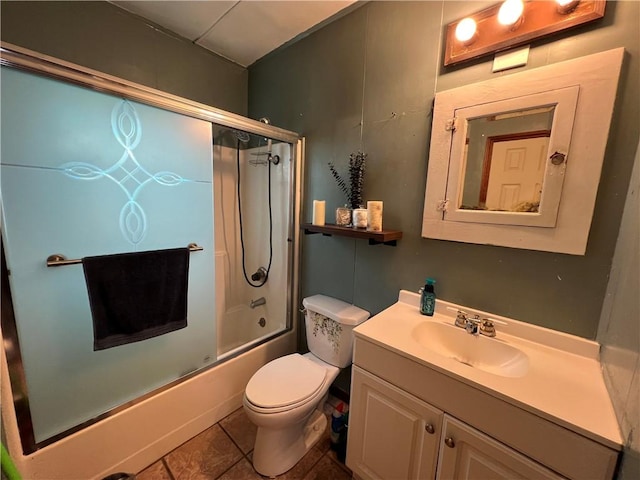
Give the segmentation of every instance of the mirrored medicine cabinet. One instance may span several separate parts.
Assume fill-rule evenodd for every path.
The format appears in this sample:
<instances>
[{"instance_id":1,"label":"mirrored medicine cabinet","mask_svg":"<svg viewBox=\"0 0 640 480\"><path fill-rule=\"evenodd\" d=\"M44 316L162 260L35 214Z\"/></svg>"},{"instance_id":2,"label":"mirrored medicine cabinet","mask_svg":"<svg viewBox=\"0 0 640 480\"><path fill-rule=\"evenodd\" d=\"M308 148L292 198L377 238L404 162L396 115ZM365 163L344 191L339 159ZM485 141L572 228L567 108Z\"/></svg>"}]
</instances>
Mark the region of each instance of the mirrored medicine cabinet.
<instances>
[{"instance_id":1,"label":"mirrored medicine cabinet","mask_svg":"<svg viewBox=\"0 0 640 480\"><path fill-rule=\"evenodd\" d=\"M585 253L624 51L620 48L436 93L423 216L422 237L581 255Z\"/></svg>"}]
</instances>

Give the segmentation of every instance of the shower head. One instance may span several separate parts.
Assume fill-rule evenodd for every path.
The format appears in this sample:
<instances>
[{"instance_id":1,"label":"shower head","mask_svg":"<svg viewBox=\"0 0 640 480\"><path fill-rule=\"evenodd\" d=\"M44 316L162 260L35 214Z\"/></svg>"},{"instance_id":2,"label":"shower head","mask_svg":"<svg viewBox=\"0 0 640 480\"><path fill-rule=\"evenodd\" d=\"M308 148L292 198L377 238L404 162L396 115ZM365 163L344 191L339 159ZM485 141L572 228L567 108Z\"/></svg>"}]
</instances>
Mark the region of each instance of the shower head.
<instances>
[{"instance_id":1,"label":"shower head","mask_svg":"<svg viewBox=\"0 0 640 480\"><path fill-rule=\"evenodd\" d=\"M237 139L238 140L244 143L248 143L250 140L250 134L246 132L233 129L235 130L231 130L233 134Z\"/></svg>"}]
</instances>

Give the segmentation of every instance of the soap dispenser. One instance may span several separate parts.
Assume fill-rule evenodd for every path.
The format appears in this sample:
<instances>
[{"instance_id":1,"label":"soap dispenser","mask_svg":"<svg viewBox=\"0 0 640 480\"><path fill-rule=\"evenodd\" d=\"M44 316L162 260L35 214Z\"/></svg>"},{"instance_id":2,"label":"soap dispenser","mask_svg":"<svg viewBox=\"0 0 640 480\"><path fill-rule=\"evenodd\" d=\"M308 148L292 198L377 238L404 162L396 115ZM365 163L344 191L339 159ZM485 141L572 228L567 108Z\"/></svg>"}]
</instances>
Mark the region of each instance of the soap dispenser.
<instances>
[{"instance_id":1,"label":"soap dispenser","mask_svg":"<svg viewBox=\"0 0 640 480\"><path fill-rule=\"evenodd\" d=\"M433 278L427 278L424 288L422 290L420 304L420 310L421 314L429 316L433 316L435 309L436 297L434 289L434 286L436 282Z\"/></svg>"}]
</instances>

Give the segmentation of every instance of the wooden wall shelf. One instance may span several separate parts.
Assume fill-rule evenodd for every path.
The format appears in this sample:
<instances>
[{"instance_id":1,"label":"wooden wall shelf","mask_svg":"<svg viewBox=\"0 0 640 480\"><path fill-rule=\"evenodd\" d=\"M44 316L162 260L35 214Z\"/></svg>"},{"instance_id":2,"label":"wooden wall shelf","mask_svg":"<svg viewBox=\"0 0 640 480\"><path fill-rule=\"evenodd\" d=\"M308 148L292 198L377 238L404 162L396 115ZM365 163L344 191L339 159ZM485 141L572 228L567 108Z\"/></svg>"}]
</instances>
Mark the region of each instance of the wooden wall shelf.
<instances>
[{"instance_id":1,"label":"wooden wall shelf","mask_svg":"<svg viewBox=\"0 0 640 480\"><path fill-rule=\"evenodd\" d=\"M305 223L300 226L306 234L315 234L319 233L325 236L330 236L335 235L361 239L368 239L370 245L382 244L396 247L397 241L401 239L403 234L401 231L389 230L384 230L380 232L372 232L365 229L361 229L350 227L345 227L332 224L326 224L322 226Z\"/></svg>"}]
</instances>

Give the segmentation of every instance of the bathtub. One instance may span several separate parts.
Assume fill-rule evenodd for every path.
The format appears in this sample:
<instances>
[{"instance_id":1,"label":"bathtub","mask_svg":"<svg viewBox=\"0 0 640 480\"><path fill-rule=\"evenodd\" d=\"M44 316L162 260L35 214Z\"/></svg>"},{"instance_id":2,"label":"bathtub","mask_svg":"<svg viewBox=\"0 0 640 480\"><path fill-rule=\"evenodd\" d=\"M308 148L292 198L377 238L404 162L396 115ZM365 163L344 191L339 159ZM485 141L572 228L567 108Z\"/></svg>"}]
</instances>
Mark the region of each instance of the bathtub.
<instances>
[{"instance_id":1,"label":"bathtub","mask_svg":"<svg viewBox=\"0 0 640 480\"><path fill-rule=\"evenodd\" d=\"M140 402L29 455L15 455L22 451L11 391L6 356L3 351L1 357L2 381L6 387L2 389L2 411L4 431L9 450L15 463L23 478L33 480L100 479L114 472L138 472L183 443L211 426L241 406L245 386L253 374L268 361L295 351L295 329L272 340L214 366L176 385L154 394Z\"/></svg>"}]
</instances>

